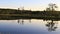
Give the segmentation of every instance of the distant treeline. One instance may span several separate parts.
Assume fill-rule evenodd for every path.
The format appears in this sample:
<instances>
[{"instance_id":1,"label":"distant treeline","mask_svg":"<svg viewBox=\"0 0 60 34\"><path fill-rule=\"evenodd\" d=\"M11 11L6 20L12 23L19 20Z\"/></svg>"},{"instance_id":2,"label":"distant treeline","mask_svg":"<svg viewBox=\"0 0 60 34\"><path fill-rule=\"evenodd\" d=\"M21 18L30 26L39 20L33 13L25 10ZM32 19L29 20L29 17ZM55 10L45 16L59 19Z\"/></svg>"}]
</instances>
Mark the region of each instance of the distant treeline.
<instances>
[{"instance_id":1,"label":"distant treeline","mask_svg":"<svg viewBox=\"0 0 60 34\"><path fill-rule=\"evenodd\" d=\"M0 9L0 14L33 14L44 15L60 15L60 11L52 11L54 12L50 11L34 11L26 10L22 10L10 9Z\"/></svg>"},{"instance_id":2,"label":"distant treeline","mask_svg":"<svg viewBox=\"0 0 60 34\"><path fill-rule=\"evenodd\" d=\"M49 18L50 19L55 18L53 19L58 18L59 20L60 16L60 11L35 11L27 10L23 10L11 9L0 9L0 19L14 19L27 18L36 18L41 19L39 18L43 19L44 18L48 19Z\"/></svg>"},{"instance_id":3,"label":"distant treeline","mask_svg":"<svg viewBox=\"0 0 60 34\"><path fill-rule=\"evenodd\" d=\"M49 13L53 11L35 11L27 10L23 10L11 9L1 9L0 7L0 14L16 14L27 13L32 13L36 14L40 13L49 12ZM52 13L57 13L55 12L60 13L60 11L55 11Z\"/></svg>"}]
</instances>

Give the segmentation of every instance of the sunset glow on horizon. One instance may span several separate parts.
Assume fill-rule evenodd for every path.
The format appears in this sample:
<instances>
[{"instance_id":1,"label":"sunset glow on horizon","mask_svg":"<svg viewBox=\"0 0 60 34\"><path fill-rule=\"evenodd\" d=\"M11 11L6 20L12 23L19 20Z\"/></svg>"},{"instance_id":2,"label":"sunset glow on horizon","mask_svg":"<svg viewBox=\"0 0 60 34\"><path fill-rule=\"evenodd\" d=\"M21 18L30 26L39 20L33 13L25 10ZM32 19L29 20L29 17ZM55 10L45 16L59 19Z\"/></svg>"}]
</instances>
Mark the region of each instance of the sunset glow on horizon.
<instances>
[{"instance_id":1,"label":"sunset glow on horizon","mask_svg":"<svg viewBox=\"0 0 60 34\"><path fill-rule=\"evenodd\" d=\"M15 9L19 8L24 7L25 10L40 10L38 11L45 10L47 8L49 3L53 3L57 5L58 7L57 11L58 10L60 10L60 0L0 0L0 8L13 8L13 9L17 8Z\"/></svg>"}]
</instances>

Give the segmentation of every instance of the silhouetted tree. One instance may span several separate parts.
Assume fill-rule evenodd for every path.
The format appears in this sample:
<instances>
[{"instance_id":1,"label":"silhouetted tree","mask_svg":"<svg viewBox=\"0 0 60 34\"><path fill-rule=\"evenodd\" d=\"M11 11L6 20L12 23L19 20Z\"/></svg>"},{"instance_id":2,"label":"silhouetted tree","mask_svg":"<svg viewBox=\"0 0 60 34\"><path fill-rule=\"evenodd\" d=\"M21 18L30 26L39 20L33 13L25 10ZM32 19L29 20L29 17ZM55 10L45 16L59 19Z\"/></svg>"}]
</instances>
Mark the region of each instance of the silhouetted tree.
<instances>
[{"instance_id":1,"label":"silhouetted tree","mask_svg":"<svg viewBox=\"0 0 60 34\"><path fill-rule=\"evenodd\" d=\"M48 5L50 6L47 8L46 7L46 11L55 11L55 9L59 7L55 6L57 5L52 3Z\"/></svg>"}]
</instances>

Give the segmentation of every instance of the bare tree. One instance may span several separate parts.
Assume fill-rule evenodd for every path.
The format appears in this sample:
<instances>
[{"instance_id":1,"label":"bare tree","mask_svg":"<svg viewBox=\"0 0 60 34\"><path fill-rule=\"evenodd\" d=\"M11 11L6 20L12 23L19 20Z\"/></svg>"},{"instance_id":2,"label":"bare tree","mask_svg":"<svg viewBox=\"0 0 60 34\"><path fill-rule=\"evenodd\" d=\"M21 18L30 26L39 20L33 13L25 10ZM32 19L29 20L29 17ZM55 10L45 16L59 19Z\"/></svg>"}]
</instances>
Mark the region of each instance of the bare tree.
<instances>
[{"instance_id":1,"label":"bare tree","mask_svg":"<svg viewBox=\"0 0 60 34\"><path fill-rule=\"evenodd\" d=\"M55 5L57 4L51 4L53 3L49 4L49 7L45 9L47 10L45 11L57 11L54 9L59 8Z\"/></svg>"}]
</instances>

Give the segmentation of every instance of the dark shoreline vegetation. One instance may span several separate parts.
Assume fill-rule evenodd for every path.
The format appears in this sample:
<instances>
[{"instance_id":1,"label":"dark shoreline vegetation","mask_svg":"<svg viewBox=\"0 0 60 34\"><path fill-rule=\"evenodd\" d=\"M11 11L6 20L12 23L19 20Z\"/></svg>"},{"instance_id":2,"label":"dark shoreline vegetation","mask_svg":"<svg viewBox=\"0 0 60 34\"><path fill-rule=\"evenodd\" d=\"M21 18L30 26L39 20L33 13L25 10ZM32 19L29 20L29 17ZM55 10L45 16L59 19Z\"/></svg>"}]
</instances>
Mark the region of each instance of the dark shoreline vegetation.
<instances>
[{"instance_id":1,"label":"dark shoreline vegetation","mask_svg":"<svg viewBox=\"0 0 60 34\"><path fill-rule=\"evenodd\" d=\"M56 20L54 19L59 20L60 20L60 11L35 11L27 10L23 10L11 9L0 9L0 20L10 20L23 19L51 19Z\"/></svg>"}]
</instances>

